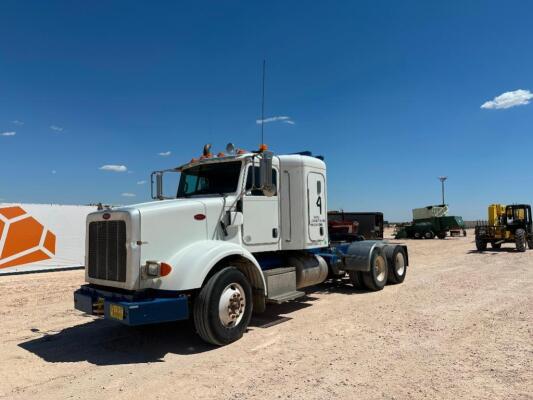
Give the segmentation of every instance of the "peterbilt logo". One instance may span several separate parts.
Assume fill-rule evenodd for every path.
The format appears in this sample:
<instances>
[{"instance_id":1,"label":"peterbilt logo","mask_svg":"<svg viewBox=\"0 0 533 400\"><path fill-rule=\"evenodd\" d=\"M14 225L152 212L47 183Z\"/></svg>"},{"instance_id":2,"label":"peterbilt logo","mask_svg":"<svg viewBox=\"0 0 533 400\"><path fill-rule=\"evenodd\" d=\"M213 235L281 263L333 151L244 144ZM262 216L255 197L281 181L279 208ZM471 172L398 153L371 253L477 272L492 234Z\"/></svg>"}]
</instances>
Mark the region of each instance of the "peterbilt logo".
<instances>
[{"instance_id":1,"label":"peterbilt logo","mask_svg":"<svg viewBox=\"0 0 533 400\"><path fill-rule=\"evenodd\" d=\"M54 233L47 229L33 217L28 214L25 210L18 206L12 206L8 207L0 207L0 269L10 267L26 264L49 259L55 255L56 237Z\"/></svg>"}]
</instances>

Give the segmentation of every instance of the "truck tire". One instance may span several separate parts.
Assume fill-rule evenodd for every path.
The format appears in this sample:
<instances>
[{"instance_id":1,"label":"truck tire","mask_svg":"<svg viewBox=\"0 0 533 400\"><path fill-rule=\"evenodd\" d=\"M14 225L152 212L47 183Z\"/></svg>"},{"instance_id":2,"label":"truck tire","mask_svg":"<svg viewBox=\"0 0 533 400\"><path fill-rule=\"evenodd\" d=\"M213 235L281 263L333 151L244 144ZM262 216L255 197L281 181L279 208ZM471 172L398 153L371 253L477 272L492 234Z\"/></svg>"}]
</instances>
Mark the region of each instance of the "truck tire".
<instances>
[{"instance_id":1,"label":"truck tire","mask_svg":"<svg viewBox=\"0 0 533 400\"><path fill-rule=\"evenodd\" d=\"M400 246L389 246L385 248L385 253L387 257L388 269L388 275L387 282L393 284L398 284L403 282L406 276L407 268L407 257L404 248Z\"/></svg>"},{"instance_id":2,"label":"truck tire","mask_svg":"<svg viewBox=\"0 0 533 400\"><path fill-rule=\"evenodd\" d=\"M349 279L355 289L364 289L365 287L362 277L362 272L358 271L348 271Z\"/></svg>"},{"instance_id":3,"label":"truck tire","mask_svg":"<svg viewBox=\"0 0 533 400\"><path fill-rule=\"evenodd\" d=\"M427 239L434 239L435 235L432 231L428 231L424 233L424 237Z\"/></svg>"},{"instance_id":4,"label":"truck tire","mask_svg":"<svg viewBox=\"0 0 533 400\"><path fill-rule=\"evenodd\" d=\"M377 291L382 290L385 285L387 281L388 274L388 270L387 261L384 255L379 251L374 251L371 258L370 267L370 271L362 273L362 279L365 286L368 290L373 291Z\"/></svg>"},{"instance_id":5,"label":"truck tire","mask_svg":"<svg viewBox=\"0 0 533 400\"><path fill-rule=\"evenodd\" d=\"M204 286L194 301L193 316L195 327L198 334L203 340L211 344L220 346L231 343L241 338L250 321L253 307L251 285L244 274L234 267L226 267L212 276Z\"/></svg>"},{"instance_id":6,"label":"truck tire","mask_svg":"<svg viewBox=\"0 0 533 400\"><path fill-rule=\"evenodd\" d=\"M476 249L480 252L482 252L486 250L487 248L487 242L482 239L478 238L477 237L475 241L476 245Z\"/></svg>"},{"instance_id":7,"label":"truck tire","mask_svg":"<svg viewBox=\"0 0 533 400\"><path fill-rule=\"evenodd\" d=\"M533 236L529 236L527 240L528 246L530 250L533 250Z\"/></svg>"},{"instance_id":8,"label":"truck tire","mask_svg":"<svg viewBox=\"0 0 533 400\"><path fill-rule=\"evenodd\" d=\"M501 247L501 243L491 242L491 248L496 249L500 249Z\"/></svg>"},{"instance_id":9,"label":"truck tire","mask_svg":"<svg viewBox=\"0 0 533 400\"><path fill-rule=\"evenodd\" d=\"M422 236L420 232L415 232L414 234L414 238L417 239L421 239Z\"/></svg>"},{"instance_id":10,"label":"truck tire","mask_svg":"<svg viewBox=\"0 0 533 400\"><path fill-rule=\"evenodd\" d=\"M525 230L523 229L517 229L515 232L515 239L516 247L517 251L521 252L525 252L526 250L526 237Z\"/></svg>"},{"instance_id":11,"label":"truck tire","mask_svg":"<svg viewBox=\"0 0 533 400\"><path fill-rule=\"evenodd\" d=\"M446 232L439 232L437 235L438 238L441 239L445 239L446 237Z\"/></svg>"}]
</instances>

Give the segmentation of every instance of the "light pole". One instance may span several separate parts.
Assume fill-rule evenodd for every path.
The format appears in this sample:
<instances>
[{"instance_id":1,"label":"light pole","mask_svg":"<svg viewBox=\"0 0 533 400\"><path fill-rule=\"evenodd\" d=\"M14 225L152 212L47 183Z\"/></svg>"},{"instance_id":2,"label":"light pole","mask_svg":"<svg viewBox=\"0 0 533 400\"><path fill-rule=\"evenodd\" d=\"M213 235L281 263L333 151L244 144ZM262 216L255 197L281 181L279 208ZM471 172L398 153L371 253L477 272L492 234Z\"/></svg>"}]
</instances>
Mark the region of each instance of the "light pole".
<instances>
[{"instance_id":1,"label":"light pole","mask_svg":"<svg viewBox=\"0 0 533 400\"><path fill-rule=\"evenodd\" d=\"M442 192L442 205L445 205L445 192L444 183L447 179L447 177L445 176L441 176L438 178L441 182Z\"/></svg>"}]
</instances>

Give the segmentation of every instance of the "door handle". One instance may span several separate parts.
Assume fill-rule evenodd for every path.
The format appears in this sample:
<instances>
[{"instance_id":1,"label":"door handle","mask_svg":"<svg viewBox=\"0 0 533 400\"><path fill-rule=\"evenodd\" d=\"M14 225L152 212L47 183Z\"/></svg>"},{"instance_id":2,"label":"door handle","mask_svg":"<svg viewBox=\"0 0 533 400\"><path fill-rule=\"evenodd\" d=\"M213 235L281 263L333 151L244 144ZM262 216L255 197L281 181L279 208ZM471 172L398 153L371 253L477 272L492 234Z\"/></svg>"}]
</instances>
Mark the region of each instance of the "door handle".
<instances>
[{"instance_id":1,"label":"door handle","mask_svg":"<svg viewBox=\"0 0 533 400\"><path fill-rule=\"evenodd\" d=\"M277 238L278 236L278 230L277 228L273 228L272 231L272 236L273 238Z\"/></svg>"}]
</instances>

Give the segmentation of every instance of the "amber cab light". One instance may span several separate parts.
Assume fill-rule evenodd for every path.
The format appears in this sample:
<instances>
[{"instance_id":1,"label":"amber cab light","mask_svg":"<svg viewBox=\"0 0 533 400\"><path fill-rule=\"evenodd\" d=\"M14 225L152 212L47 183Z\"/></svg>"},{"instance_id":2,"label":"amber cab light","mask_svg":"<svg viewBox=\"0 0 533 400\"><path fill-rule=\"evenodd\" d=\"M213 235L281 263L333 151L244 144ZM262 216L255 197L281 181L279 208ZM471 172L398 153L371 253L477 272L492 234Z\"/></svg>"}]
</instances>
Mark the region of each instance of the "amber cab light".
<instances>
[{"instance_id":1,"label":"amber cab light","mask_svg":"<svg viewBox=\"0 0 533 400\"><path fill-rule=\"evenodd\" d=\"M160 276L167 276L172 271L172 267L168 264L163 262L161 262L160 267Z\"/></svg>"}]
</instances>

